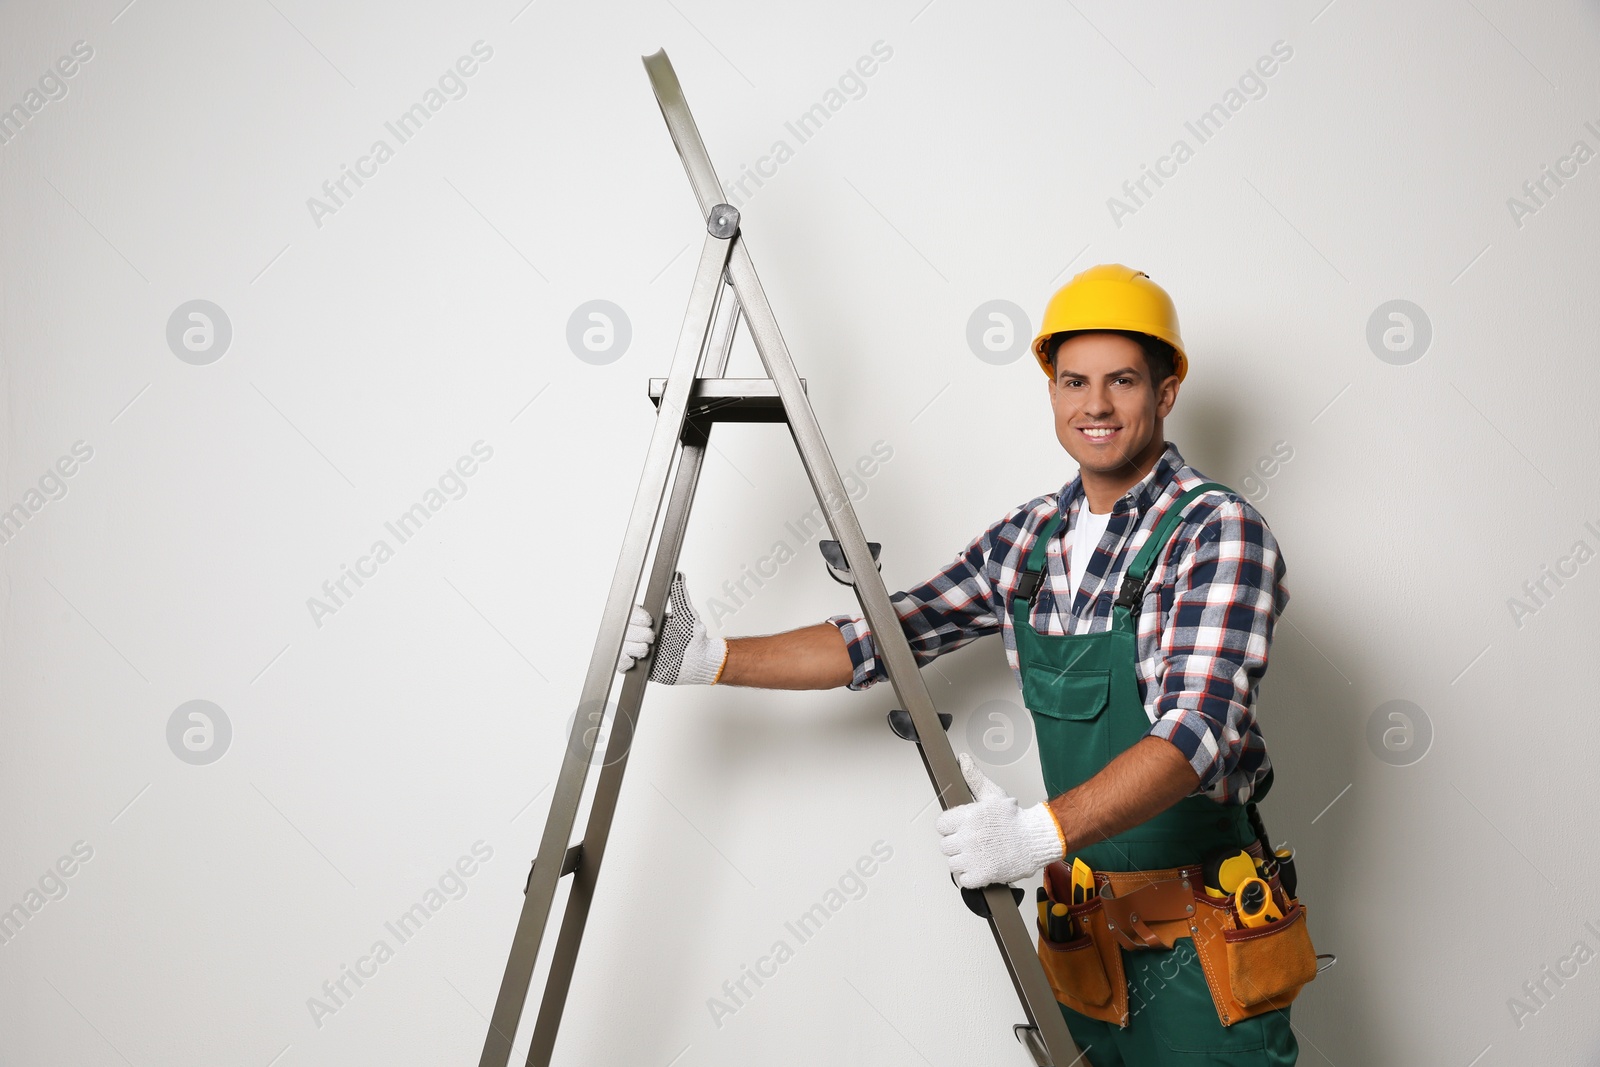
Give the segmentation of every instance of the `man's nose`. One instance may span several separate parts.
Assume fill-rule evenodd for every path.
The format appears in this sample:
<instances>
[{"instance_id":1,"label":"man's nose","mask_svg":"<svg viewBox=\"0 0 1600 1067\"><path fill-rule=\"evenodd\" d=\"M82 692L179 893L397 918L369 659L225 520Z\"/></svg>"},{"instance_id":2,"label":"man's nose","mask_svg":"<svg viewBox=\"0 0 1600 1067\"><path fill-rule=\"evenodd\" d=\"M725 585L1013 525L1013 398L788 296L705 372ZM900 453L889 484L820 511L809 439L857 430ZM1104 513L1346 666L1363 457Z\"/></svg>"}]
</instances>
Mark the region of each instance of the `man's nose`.
<instances>
[{"instance_id":1,"label":"man's nose","mask_svg":"<svg viewBox=\"0 0 1600 1067\"><path fill-rule=\"evenodd\" d=\"M1110 397L1109 390L1103 385L1091 385L1085 390L1086 394L1082 409L1085 415L1092 418L1108 417L1114 410Z\"/></svg>"}]
</instances>

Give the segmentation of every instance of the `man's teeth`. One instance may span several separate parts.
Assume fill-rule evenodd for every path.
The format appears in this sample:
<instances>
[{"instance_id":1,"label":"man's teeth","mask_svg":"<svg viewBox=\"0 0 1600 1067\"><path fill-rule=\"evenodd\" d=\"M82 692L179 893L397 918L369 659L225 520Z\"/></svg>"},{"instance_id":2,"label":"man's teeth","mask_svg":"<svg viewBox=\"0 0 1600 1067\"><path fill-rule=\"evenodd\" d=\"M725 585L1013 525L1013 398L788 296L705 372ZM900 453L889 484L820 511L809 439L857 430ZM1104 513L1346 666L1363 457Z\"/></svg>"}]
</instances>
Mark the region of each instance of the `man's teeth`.
<instances>
[{"instance_id":1,"label":"man's teeth","mask_svg":"<svg viewBox=\"0 0 1600 1067\"><path fill-rule=\"evenodd\" d=\"M1111 435L1115 430L1111 428L1087 428L1082 431L1088 436L1095 438L1103 438Z\"/></svg>"}]
</instances>

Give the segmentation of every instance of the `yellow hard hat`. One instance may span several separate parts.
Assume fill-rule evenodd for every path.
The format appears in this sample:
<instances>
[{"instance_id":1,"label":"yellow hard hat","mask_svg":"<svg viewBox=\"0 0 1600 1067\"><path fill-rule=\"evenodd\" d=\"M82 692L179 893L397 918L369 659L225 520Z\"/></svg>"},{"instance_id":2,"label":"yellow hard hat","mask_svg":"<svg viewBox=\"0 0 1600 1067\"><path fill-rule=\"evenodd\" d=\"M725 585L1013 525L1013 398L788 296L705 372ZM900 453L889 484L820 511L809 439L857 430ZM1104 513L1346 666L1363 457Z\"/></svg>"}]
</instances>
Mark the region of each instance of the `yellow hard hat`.
<instances>
[{"instance_id":1,"label":"yellow hard hat","mask_svg":"<svg viewBox=\"0 0 1600 1067\"><path fill-rule=\"evenodd\" d=\"M1047 350L1050 337L1062 332L1096 330L1127 330L1158 338L1172 345L1174 351L1174 371L1180 381L1186 376L1187 363L1175 308L1170 296L1143 272L1118 264L1102 264L1085 269L1052 296L1046 308L1040 330L1033 342L1033 350L1045 374L1053 376Z\"/></svg>"}]
</instances>

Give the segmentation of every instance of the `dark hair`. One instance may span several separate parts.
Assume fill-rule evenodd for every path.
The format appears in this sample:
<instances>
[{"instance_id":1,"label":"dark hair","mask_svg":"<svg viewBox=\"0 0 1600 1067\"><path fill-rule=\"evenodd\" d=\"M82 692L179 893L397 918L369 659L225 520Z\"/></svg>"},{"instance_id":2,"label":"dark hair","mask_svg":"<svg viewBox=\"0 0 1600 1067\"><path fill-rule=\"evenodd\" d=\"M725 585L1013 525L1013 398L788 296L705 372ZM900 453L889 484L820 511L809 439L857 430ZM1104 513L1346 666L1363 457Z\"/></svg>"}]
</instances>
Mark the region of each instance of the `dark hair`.
<instances>
[{"instance_id":1,"label":"dark hair","mask_svg":"<svg viewBox=\"0 0 1600 1067\"><path fill-rule=\"evenodd\" d=\"M1168 377L1176 373L1175 350L1171 344L1159 338L1135 331L1111 329L1066 331L1052 335L1048 342L1047 352L1052 370L1055 371L1056 355L1062 343L1071 338L1086 333L1111 333L1126 337L1138 343L1143 353L1153 389L1157 387Z\"/></svg>"}]
</instances>

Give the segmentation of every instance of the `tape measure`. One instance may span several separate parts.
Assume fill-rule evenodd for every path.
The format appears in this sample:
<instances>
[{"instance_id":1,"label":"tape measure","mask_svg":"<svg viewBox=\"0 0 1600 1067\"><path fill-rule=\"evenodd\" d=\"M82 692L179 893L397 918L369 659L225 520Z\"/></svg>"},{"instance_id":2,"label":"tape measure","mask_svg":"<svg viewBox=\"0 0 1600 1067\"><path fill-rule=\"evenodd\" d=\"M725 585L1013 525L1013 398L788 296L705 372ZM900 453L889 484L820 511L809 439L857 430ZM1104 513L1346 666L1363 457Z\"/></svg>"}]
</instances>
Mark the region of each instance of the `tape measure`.
<instances>
[{"instance_id":1,"label":"tape measure","mask_svg":"<svg viewBox=\"0 0 1600 1067\"><path fill-rule=\"evenodd\" d=\"M1221 898L1234 894L1245 880L1257 876L1257 869L1254 857L1242 849L1213 853L1205 859L1203 865L1203 879L1208 895Z\"/></svg>"},{"instance_id":2,"label":"tape measure","mask_svg":"<svg viewBox=\"0 0 1600 1067\"><path fill-rule=\"evenodd\" d=\"M1281 920L1283 916L1277 907L1268 884L1259 877L1250 877L1241 882L1236 891L1236 907L1241 923L1247 927L1258 927Z\"/></svg>"}]
</instances>

